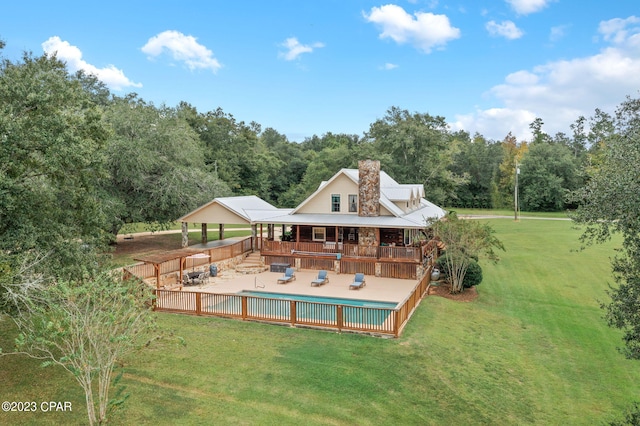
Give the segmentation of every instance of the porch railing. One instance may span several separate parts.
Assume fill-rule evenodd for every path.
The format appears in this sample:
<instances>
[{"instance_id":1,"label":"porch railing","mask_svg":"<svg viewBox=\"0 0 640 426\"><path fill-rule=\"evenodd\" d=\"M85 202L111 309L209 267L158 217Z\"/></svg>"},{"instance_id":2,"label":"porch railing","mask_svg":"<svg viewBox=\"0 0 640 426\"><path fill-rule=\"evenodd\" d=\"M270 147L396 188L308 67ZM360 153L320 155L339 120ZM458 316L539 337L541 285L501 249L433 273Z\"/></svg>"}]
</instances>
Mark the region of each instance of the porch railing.
<instances>
[{"instance_id":1,"label":"porch railing","mask_svg":"<svg viewBox=\"0 0 640 426\"><path fill-rule=\"evenodd\" d=\"M344 257L364 257L384 260L384 259L420 261L421 257L421 250L417 247L407 247L385 246L366 247L355 244L347 244L332 242L298 242L274 241L264 240L261 252L264 255L278 256L276 255L309 254L320 255L325 254L329 255L339 253Z\"/></svg>"}]
</instances>

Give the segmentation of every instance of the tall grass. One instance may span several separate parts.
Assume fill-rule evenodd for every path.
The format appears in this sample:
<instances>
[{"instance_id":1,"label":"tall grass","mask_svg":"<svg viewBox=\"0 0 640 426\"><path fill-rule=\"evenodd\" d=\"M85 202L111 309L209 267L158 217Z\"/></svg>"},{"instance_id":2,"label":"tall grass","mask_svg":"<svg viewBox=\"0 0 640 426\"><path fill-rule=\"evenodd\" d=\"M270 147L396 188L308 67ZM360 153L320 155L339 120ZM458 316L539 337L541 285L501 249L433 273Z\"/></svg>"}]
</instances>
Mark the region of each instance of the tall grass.
<instances>
[{"instance_id":1,"label":"tall grass","mask_svg":"<svg viewBox=\"0 0 640 426\"><path fill-rule=\"evenodd\" d=\"M131 395L124 409L113 417L113 424L253 424L304 425L545 424L594 425L611 420L640 395L640 362L627 360L615 350L621 343L619 333L607 327L598 304L611 280L608 262L615 243L576 252L578 232L566 221L489 220L507 249L498 265L483 263L484 281L478 288L480 298L466 304L432 296L423 301L399 339L385 339L230 320L165 314L158 317L168 336L125 361L127 371L123 381ZM83 401L72 378L53 368L43 370L28 358L0 358L3 400L72 398L75 412L52 415L41 413L0 413L0 421L9 424L73 424L84 421ZM7 345L11 329L1 322L0 346Z\"/></svg>"}]
</instances>

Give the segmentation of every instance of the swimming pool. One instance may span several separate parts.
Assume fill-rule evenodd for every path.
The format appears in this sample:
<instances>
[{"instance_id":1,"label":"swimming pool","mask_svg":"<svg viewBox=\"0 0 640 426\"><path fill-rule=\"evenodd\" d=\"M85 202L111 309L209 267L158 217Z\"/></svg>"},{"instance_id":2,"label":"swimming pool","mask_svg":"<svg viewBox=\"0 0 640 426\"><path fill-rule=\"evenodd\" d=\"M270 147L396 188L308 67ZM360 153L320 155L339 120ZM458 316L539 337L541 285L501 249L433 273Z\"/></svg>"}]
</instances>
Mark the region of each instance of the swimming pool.
<instances>
[{"instance_id":1,"label":"swimming pool","mask_svg":"<svg viewBox=\"0 0 640 426\"><path fill-rule=\"evenodd\" d=\"M278 293L253 291L242 291L235 294L241 295L270 298L291 300L298 301L305 301L321 303L340 304L340 305L362 307L387 308L394 309L398 303L392 302L375 301L339 298L324 297Z\"/></svg>"},{"instance_id":2,"label":"swimming pool","mask_svg":"<svg viewBox=\"0 0 640 426\"><path fill-rule=\"evenodd\" d=\"M264 319L288 322L294 317L295 323L305 323L312 325L343 325L356 324L360 326L379 327L385 322L398 305L394 302L387 302L312 296L250 291L243 291L217 300L204 310L211 312L244 312L250 318Z\"/></svg>"}]
</instances>

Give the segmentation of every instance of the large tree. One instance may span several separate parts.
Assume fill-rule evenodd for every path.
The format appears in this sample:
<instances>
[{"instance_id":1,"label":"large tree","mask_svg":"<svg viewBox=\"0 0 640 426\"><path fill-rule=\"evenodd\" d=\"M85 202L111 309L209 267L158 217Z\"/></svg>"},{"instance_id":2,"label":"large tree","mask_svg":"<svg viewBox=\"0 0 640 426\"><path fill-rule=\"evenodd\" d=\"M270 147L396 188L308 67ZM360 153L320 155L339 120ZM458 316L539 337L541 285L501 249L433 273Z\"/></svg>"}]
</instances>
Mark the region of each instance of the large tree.
<instances>
[{"instance_id":1,"label":"large tree","mask_svg":"<svg viewBox=\"0 0 640 426\"><path fill-rule=\"evenodd\" d=\"M45 287L41 286L43 279L32 274L25 275L24 279L31 282L34 293L23 299L18 313L12 317L20 333L16 339L16 350L3 355L22 354L44 361L44 365L58 365L72 374L85 393L89 424L101 424L106 422L110 406L123 401L110 399L115 369L124 356L148 342L155 325L151 310L151 291L138 281L123 281L109 270L88 279L56 282Z\"/></svg>"},{"instance_id":2,"label":"large tree","mask_svg":"<svg viewBox=\"0 0 640 426\"><path fill-rule=\"evenodd\" d=\"M477 134L472 138L459 134L458 139L461 143L459 153L454 156L454 162L451 166L451 170L457 175L468 177L467 183L458 186L456 199L452 200L451 207L493 208L492 192L495 177L498 173L503 154L501 143L494 143Z\"/></svg>"},{"instance_id":3,"label":"large tree","mask_svg":"<svg viewBox=\"0 0 640 426\"><path fill-rule=\"evenodd\" d=\"M6 275L17 269L23 254L36 252L47 253L46 270L52 274L81 274L85 268L92 266L87 257L104 242L106 219L99 190L99 181L107 176L103 167L103 150L109 133L101 119L101 107L96 102L98 91L105 89L92 77L69 74L64 64L55 57L45 55L38 57L25 53L20 61L14 62L4 59L0 64L0 251Z\"/></svg>"},{"instance_id":4,"label":"large tree","mask_svg":"<svg viewBox=\"0 0 640 426\"><path fill-rule=\"evenodd\" d=\"M113 234L117 233L124 224L139 222L162 225L174 221L177 217L218 196L230 195L230 190L205 163L205 150L197 134L176 109L163 106L157 107L144 101L135 95L129 95L123 98L115 98L105 112L105 121L113 131L106 149L106 160L110 178L105 184L106 204L111 213Z\"/></svg>"},{"instance_id":5,"label":"large tree","mask_svg":"<svg viewBox=\"0 0 640 426\"><path fill-rule=\"evenodd\" d=\"M421 183L425 185L426 198L438 204L443 204L451 197L455 197L457 187L466 182L465 178L452 172L450 168L454 155L459 151L459 141L450 134L445 118L440 116L432 116L426 113L411 113L396 107L391 107L383 118L374 122L367 133L367 138L372 141L378 154L386 156L380 160L384 170L400 183Z\"/></svg>"},{"instance_id":6,"label":"large tree","mask_svg":"<svg viewBox=\"0 0 640 426\"><path fill-rule=\"evenodd\" d=\"M567 145L560 143L535 142L530 145L528 150L523 156L520 167L521 171L519 178L519 188L522 209L526 211L559 211L564 209L568 192L577 189L581 183L578 167L575 157Z\"/></svg>"},{"instance_id":7,"label":"large tree","mask_svg":"<svg viewBox=\"0 0 640 426\"><path fill-rule=\"evenodd\" d=\"M640 189L640 99L627 98L617 109L615 118L608 119L601 113L597 115L596 127L598 144L597 155L588 170L588 181L586 186L573 194L573 199L580 204L573 217L576 222L587 226L581 238L587 243L607 241L614 232L623 236L623 251L612 260L612 268L617 287L610 288L609 293L611 301L601 305L606 311L606 317L610 325L624 331L625 354L630 358L640 359L640 201Z\"/></svg>"}]
</instances>

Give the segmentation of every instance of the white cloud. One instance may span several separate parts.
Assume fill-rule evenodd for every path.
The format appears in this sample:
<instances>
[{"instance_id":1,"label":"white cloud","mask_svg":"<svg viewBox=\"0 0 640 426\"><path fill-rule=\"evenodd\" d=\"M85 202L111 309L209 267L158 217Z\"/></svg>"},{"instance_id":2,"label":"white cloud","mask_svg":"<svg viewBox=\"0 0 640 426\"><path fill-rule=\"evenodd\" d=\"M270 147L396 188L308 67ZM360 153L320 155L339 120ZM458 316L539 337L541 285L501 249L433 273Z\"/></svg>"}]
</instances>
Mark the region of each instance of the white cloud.
<instances>
[{"instance_id":1,"label":"white cloud","mask_svg":"<svg viewBox=\"0 0 640 426\"><path fill-rule=\"evenodd\" d=\"M498 140L502 140L511 132L519 141L532 138L529 125L536 117L535 113L525 110L502 108L492 108L484 110L477 110L472 113L464 115L457 115L454 122L449 124L453 130L466 130L472 133L477 132L490 139Z\"/></svg>"},{"instance_id":2,"label":"white cloud","mask_svg":"<svg viewBox=\"0 0 640 426\"><path fill-rule=\"evenodd\" d=\"M324 47L323 43L318 42L308 45L304 45L300 43L296 37L287 38L280 46L287 48L288 51L279 53L279 57L281 57L288 61L296 60L301 54L306 53L311 53L315 49Z\"/></svg>"},{"instance_id":3,"label":"white cloud","mask_svg":"<svg viewBox=\"0 0 640 426\"><path fill-rule=\"evenodd\" d=\"M516 39L520 38L525 33L517 27L514 22L510 21L505 21L498 23L492 20L488 22L485 26L490 35L495 36L499 36L504 37L508 39Z\"/></svg>"},{"instance_id":4,"label":"white cloud","mask_svg":"<svg viewBox=\"0 0 640 426\"><path fill-rule=\"evenodd\" d=\"M564 37L569 27L568 25L558 25L560 26L555 26L550 29L549 41L554 42L558 41Z\"/></svg>"},{"instance_id":5,"label":"white cloud","mask_svg":"<svg viewBox=\"0 0 640 426\"><path fill-rule=\"evenodd\" d=\"M549 5L553 0L506 0L507 3L514 9L517 14L521 15L525 15L541 11L543 9Z\"/></svg>"},{"instance_id":6,"label":"white cloud","mask_svg":"<svg viewBox=\"0 0 640 426\"><path fill-rule=\"evenodd\" d=\"M380 67L380 69L387 70L391 70L395 69L399 67L399 65L391 63L385 63L384 65Z\"/></svg>"},{"instance_id":7,"label":"white cloud","mask_svg":"<svg viewBox=\"0 0 640 426\"><path fill-rule=\"evenodd\" d=\"M610 20L601 22L598 29L603 36L605 41L609 41L615 44L625 44L631 46L640 46L640 18L633 16L626 19L615 18Z\"/></svg>"},{"instance_id":8,"label":"white cloud","mask_svg":"<svg viewBox=\"0 0 640 426\"><path fill-rule=\"evenodd\" d=\"M66 41L62 41L59 36L53 36L41 44L46 55L51 55L56 54L57 58L65 62L72 73L81 70L88 74L95 76L113 90L121 90L127 87L142 87L142 84L133 82L125 76L123 71L117 68L113 65L109 65L103 68L99 68L93 65L88 63L82 59L82 53L80 49Z\"/></svg>"},{"instance_id":9,"label":"white cloud","mask_svg":"<svg viewBox=\"0 0 640 426\"><path fill-rule=\"evenodd\" d=\"M536 117L541 117L545 124L544 131L552 135L558 132L570 133L569 125L581 115L588 117L592 116L596 108L612 113L627 95L637 96L640 85L640 56L638 52L640 36L639 20L630 19L603 21L598 29L611 44L594 55L546 63L529 70L521 70L506 76L503 83L490 89L487 94L502 105L498 108L492 108L458 116L452 127L473 132L478 131L489 138L500 140L510 131L520 139L529 137L528 124Z\"/></svg>"},{"instance_id":10,"label":"white cloud","mask_svg":"<svg viewBox=\"0 0 640 426\"><path fill-rule=\"evenodd\" d=\"M426 53L430 53L433 48L444 46L449 41L460 37L460 30L450 25L447 15L436 15L431 13L417 12L411 15L400 6L389 4L379 7L373 7L368 15L363 13L366 20L379 26L382 30L380 38L390 38L399 44L410 43Z\"/></svg>"},{"instance_id":11,"label":"white cloud","mask_svg":"<svg viewBox=\"0 0 640 426\"><path fill-rule=\"evenodd\" d=\"M190 70L201 69L209 69L215 73L222 66L213 55L213 52L203 45L197 42L196 38L190 35L186 35L180 32L172 30L168 30L151 37L141 49L145 53L151 57L156 57L166 52L170 54L174 60L184 62Z\"/></svg>"}]
</instances>

